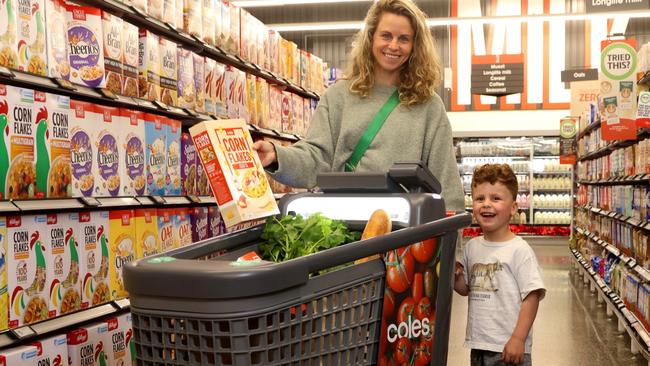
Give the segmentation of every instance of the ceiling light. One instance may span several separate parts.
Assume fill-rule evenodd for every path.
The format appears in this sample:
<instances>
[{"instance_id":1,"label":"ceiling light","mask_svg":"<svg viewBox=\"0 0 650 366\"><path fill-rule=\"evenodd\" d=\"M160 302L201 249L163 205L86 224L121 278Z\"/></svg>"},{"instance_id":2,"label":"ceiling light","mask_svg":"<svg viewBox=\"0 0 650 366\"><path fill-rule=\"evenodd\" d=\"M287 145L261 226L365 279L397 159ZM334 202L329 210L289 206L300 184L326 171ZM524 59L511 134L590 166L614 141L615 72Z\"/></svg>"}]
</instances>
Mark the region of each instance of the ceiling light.
<instances>
[{"instance_id":1,"label":"ceiling light","mask_svg":"<svg viewBox=\"0 0 650 366\"><path fill-rule=\"evenodd\" d=\"M369 2L374 0L240 0L238 1L233 1L232 3L237 6L242 8L263 7L273 7L289 5L308 4L336 3L355 2Z\"/></svg>"}]
</instances>

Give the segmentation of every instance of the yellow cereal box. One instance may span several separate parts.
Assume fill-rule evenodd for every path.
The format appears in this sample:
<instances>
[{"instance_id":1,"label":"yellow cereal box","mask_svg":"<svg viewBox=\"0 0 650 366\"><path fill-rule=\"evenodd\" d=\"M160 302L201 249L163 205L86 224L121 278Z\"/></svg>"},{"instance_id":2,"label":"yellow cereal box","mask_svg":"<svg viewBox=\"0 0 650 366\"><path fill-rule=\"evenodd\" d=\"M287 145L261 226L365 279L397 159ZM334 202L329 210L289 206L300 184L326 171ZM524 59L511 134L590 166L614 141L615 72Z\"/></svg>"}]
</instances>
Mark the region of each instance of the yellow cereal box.
<instances>
[{"instance_id":1,"label":"yellow cereal box","mask_svg":"<svg viewBox=\"0 0 650 366\"><path fill-rule=\"evenodd\" d=\"M157 223L158 231L159 235L160 247L161 252L165 252L173 249L178 247L174 239L174 229L175 221L174 219L175 209L169 208L163 209L157 209Z\"/></svg>"},{"instance_id":2,"label":"yellow cereal box","mask_svg":"<svg viewBox=\"0 0 650 366\"><path fill-rule=\"evenodd\" d=\"M135 214L134 210L116 210L109 213L110 222L109 261L109 271L112 293L111 299L116 300L129 296L124 288L124 284L122 274L122 269L123 265L134 260L135 256L134 248L136 231L135 222Z\"/></svg>"},{"instance_id":3,"label":"yellow cereal box","mask_svg":"<svg viewBox=\"0 0 650 366\"><path fill-rule=\"evenodd\" d=\"M180 247L192 244L192 237L191 218L190 213L188 208L176 208L174 215L174 241L176 246Z\"/></svg>"},{"instance_id":4,"label":"yellow cereal box","mask_svg":"<svg viewBox=\"0 0 650 366\"><path fill-rule=\"evenodd\" d=\"M256 79L256 87L257 121L259 127L268 128L269 122L269 89L268 84L265 79L258 77Z\"/></svg>"},{"instance_id":5,"label":"yellow cereal box","mask_svg":"<svg viewBox=\"0 0 650 366\"><path fill-rule=\"evenodd\" d=\"M245 88L247 96L248 123L255 125L259 125L257 106L257 95L256 76L251 74L246 74L246 81Z\"/></svg>"},{"instance_id":6,"label":"yellow cereal box","mask_svg":"<svg viewBox=\"0 0 650 366\"><path fill-rule=\"evenodd\" d=\"M252 149L252 140L245 120L228 120L205 121L193 126L190 131L203 166L208 175L212 189L227 228L241 222L260 218L280 213L258 156Z\"/></svg>"},{"instance_id":7,"label":"yellow cereal box","mask_svg":"<svg viewBox=\"0 0 650 366\"><path fill-rule=\"evenodd\" d=\"M50 252L50 259L47 265L47 287L49 291L49 314L51 318L81 309L81 297L79 279L80 268L79 263L77 236L77 230L79 218L77 213L61 213L59 214L48 214L45 229L43 233L46 247Z\"/></svg>"},{"instance_id":8,"label":"yellow cereal box","mask_svg":"<svg viewBox=\"0 0 650 366\"><path fill-rule=\"evenodd\" d=\"M145 209L136 209L135 212L136 238L135 255L135 259L140 259L152 255L158 254L160 251L160 247L158 238L157 211L155 208L149 208Z\"/></svg>"},{"instance_id":9,"label":"yellow cereal box","mask_svg":"<svg viewBox=\"0 0 650 366\"><path fill-rule=\"evenodd\" d=\"M111 291L109 273L109 266L111 266L109 255L109 234L110 224L108 211L79 212L79 219L77 240L79 240L79 247L80 277L82 292L82 300L81 307L86 308L98 305L110 301Z\"/></svg>"},{"instance_id":10,"label":"yellow cereal box","mask_svg":"<svg viewBox=\"0 0 650 366\"><path fill-rule=\"evenodd\" d=\"M6 233L7 235L6 221L6 217L0 217L0 309L3 309L0 312L0 331L8 328L8 303L7 280L7 259L6 255L7 251L7 242Z\"/></svg>"}]
</instances>

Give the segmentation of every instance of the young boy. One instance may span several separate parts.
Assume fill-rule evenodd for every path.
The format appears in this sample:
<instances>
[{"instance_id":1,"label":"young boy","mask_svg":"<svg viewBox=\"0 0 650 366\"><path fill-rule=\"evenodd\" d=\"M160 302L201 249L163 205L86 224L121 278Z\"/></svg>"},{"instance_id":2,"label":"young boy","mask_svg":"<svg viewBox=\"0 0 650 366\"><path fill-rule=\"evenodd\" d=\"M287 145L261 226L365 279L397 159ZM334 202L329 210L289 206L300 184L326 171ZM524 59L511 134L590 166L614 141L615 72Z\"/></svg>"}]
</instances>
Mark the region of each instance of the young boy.
<instances>
[{"instance_id":1,"label":"young boy","mask_svg":"<svg viewBox=\"0 0 650 366\"><path fill-rule=\"evenodd\" d=\"M516 365L531 365L532 325L536 316L539 301L546 295L540 269L533 250L522 238L515 235L510 231L509 224L510 218L517 212L516 197L518 190L518 183L513 171L507 164L486 164L475 169L472 181L473 214L483 231L483 236L472 239L466 245L462 263L456 262L455 281L454 288L461 296L469 296L468 321L465 346L471 348L471 366Z\"/></svg>"}]
</instances>

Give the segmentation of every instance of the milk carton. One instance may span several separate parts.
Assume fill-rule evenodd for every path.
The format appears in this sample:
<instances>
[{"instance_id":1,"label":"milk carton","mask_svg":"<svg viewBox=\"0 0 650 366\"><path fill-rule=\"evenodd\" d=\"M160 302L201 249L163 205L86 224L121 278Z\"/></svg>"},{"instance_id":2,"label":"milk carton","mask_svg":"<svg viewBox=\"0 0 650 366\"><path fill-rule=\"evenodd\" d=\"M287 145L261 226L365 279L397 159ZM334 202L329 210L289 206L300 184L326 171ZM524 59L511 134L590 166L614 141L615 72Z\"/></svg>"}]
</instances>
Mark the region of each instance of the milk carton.
<instances>
[{"instance_id":1,"label":"milk carton","mask_svg":"<svg viewBox=\"0 0 650 366\"><path fill-rule=\"evenodd\" d=\"M111 264L109 254L109 236L110 224L108 211L93 211L79 213L78 235L80 255L79 254L80 270L80 275L82 290L82 300L81 307L86 308L105 303L111 300L111 293L109 273L109 267Z\"/></svg>"},{"instance_id":2,"label":"milk carton","mask_svg":"<svg viewBox=\"0 0 650 366\"><path fill-rule=\"evenodd\" d=\"M165 118L154 114L144 114L145 126L145 142L146 146L145 150L146 164L146 184L147 190L150 195L165 195L167 168L167 131L165 127Z\"/></svg>"},{"instance_id":3,"label":"milk carton","mask_svg":"<svg viewBox=\"0 0 650 366\"><path fill-rule=\"evenodd\" d=\"M174 240L174 226L175 224L174 219L175 209L167 208L162 209L157 209L157 217L159 238L160 244L160 248L161 252L166 252L172 249L176 248Z\"/></svg>"},{"instance_id":4,"label":"milk carton","mask_svg":"<svg viewBox=\"0 0 650 366\"><path fill-rule=\"evenodd\" d=\"M197 191L196 180L197 174L196 170L197 166L197 160L196 149L189 133L182 133L181 138L181 169L182 195L197 195Z\"/></svg>"},{"instance_id":5,"label":"milk carton","mask_svg":"<svg viewBox=\"0 0 650 366\"><path fill-rule=\"evenodd\" d=\"M176 208L174 215L174 239L176 247L180 247L192 244L192 235L191 218L190 213L188 208L181 207L183 208Z\"/></svg>"},{"instance_id":6,"label":"milk carton","mask_svg":"<svg viewBox=\"0 0 650 366\"><path fill-rule=\"evenodd\" d=\"M18 69L24 71L34 74L43 75L47 75L47 67L45 23L45 0L21 0L16 2L17 29L18 31L17 35Z\"/></svg>"},{"instance_id":7,"label":"milk carton","mask_svg":"<svg viewBox=\"0 0 650 366\"><path fill-rule=\"evenodd\" d=\"M160 251L158 236L157 215L157 210L154 208L148 208L144 209L136 209L135 212L136 239L135 254L135 259L140 259L152 255L158 254Z\"/></svg>"},{"instance_id":8,"label":"milk carton","mask_svg":"<svg viewBox=\"0 0 650 366\"><path fill-rule=\"evenodd\" d=\"M119 108L96 105L94 110L100 115L101 121L99 124L95 145L97 168L95 176L95 196L100 197L115 197L124 193L121 192L120 171L121 159L119 152L118 134L120 123L120 112Z\"/></svg>"},{"instance_id":9,"label":"milk carton","mask_svg":"<svg viewBox=\"0 0 650 366\"><path fill-rule=\"evenodd\" d=\"M47 287L49 291L49 317L52 318L81 309L81 298L79 280L79 274L80 268L79 263L78 246L76 238L78 236L77 229L79 219L77 213L61 213L59 214L47 214L47 220L43 234L45 238L45 244L50 253L50 259L47 265Z\"/></svg>"},{"instance_id":10,"label":"milk carton","mask_svg":"<svg viewBox=\"0 0 650 366\"><path fill-rule=\"evenodd\" d=\"M26 215L24 216L7 216L7 253L8 293L10 297L9 320L9 327L12 328L48 319L49 293L47 274L47 266L50 261L50 255L46 243L46 237L44 232L47 219L47 215Z\"/></svg>"},{"instance_id":11,"label":"milk carton","mask_svg":"<svg viewBox=\"0 0 650 366\"><path fill-rule=\"evenodd\" d=\"M123 37L124 27L123 20L119 17L105 11L101 11L102 21L102 27L104 39L104 48L103 46L106 76L106 89L116 94L122 94L123 78L123 72L124 46Z\"/></svg>"},{"instance_id":12,"label":"milk carton","mask_svg":"<svg viewBox=\"0 0 650 366\"><path fill-rule=\"evenodd\" d=\"M8 245L7 236L6 218L0 216L0 309L5 309L0 314L0 330L4 330L8 328L8 311L5 310L9 308L8 302L7 279L7 243Z\"/></svg>"},{"instance_id":13,"label":"milk carton","mask_svg":"<svg viewBox=\"0 0 650 366\"><path fill-rule=\"evenodd\" d=\"M68 48L65 4L63 0L45 0L46 11L47 35L47 52L48 76L55 78L60 78L68 80L70 76L70 69L67 50Z\"/></svg>"},{"instance_id":14,"label":"milk carton","mask_svg":"<svg viewBox=\"0 0 650 366\"><path fill-rule=\"evenodd\" d=\"M165 119L165 123L167 148L167 159L165 195L170 196L177 196L181 194L181 122L177 120Z\"/></svg>"},{"instance_id":15,"label":"milk carton","mask_svg":"<svg viewBox=\"0 0 650 366\"><path fill-rule=\"evenodd\" d=\"M190 213L192 236L192 243L207 239L209 238L208 233L208 208L204 206L190 208Z\"/></svg>"},{"instance_id":16,"label":"milk carton","mask_svg":"<svg viewBox=\"0 0 650 366\"><path fill-rule=\"evenodd\" d=\"M85 86L97 88L103 88L106 84L105 78L103 46L103 37L101 15L101 11L97 8L86 6L80 6L66 2L68 53L69 62L71 69L70 81Z\"/></svg>"},{"instance_id":17,"label":"milk carton","mask_svg":"<svg viewBox=\"0 0 650 366\"><path fill-rule=\"evenodd\" d=\"M5 115L7 119L0 119L0 130L5 132L0 140L0 184L3 199L21 199L34 198L36 190L35 151L35 144L45 146L46 142L45 132L37 136L36 131L33 108L34 100L34 92L30 89L18 88L10 86L0 85L0 116Z\"/></svg>"},{"instance_id":18,"label":"milk carton","mask_svg":"<svg viewBox=\"0 0 650 366\"><path fill-rule=\"evenodd\" d=\"M72 100L71 103L72 116L70 126L70 151L72 182L72 197L92 196L94 192L95 184L94 172L96 171L96 162L95 158L96 124L94 118L94 107L91 103Z\"/></svg>"},{"instance_id":19,"label":"milk carton","mask_svg":"<svg viewBox=\"0 0 650 366\"><path fill-rule=\"evenodd\" d=\"M124 287L122 269L125 264L135 259L135 235L136 231L135 224L135 215L134 210L117 210L109 212L110 226L109 267L109 272L112 294L111 298L115 300L129 296Z\"/></svg>"},{"instance_id":20,"label":"milk carton","mask_svg":"<svg viewBox=\"0 0 650 366\"><path fill-rule=\"evenodd\" d=\"M145 149L145 124L142 113L122 108L119 112L121 117L119 126L116 130L119 132L118 143L118 154L121 158L120 167L120 180L122 183L122 191L124 196L144 196L146 193L146 187L145 170L146 166Z\"/></svg>"}]
</instances>

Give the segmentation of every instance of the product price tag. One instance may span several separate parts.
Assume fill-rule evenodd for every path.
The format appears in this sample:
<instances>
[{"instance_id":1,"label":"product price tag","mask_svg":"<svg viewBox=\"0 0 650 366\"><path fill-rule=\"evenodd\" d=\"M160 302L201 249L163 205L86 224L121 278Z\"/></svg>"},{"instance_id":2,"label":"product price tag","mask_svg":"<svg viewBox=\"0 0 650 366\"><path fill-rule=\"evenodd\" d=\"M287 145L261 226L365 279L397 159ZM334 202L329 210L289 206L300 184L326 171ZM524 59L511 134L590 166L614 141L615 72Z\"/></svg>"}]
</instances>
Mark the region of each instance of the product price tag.
<instances>
[{"instance_id":1,"label":"product price tag","mask_svg":"<svg viewBox=\"0 0 650 366\"><path fill-rule=\"evenodd\" d=\"M646 91L639 92L638 101L636 119L636 126L642 128L650 127L650 92Z\"/></svg>"},{"instance_id":2,"label":"product price tag","mask_svg":"<svg viewBox=\"0 0 650 366\"><path fill-rule=\"evenodd\" d=\"M9 68L2 66L0 68L0 75L6 77L10 78L14 78L15 76L15 75Z\"/></svg>"},{"instance_id":3,"label":"product price tag","mask_svg":"<svg viewBox=\"0 0 650 366\"><path fill-rule=\"evenodd\" d=\"M37 335L37 334L34 330L34 329L29 326L21 326L23 327L16 328L11 330L11 332L15 338L20 339L20 340L32 337Z\"/></svg>"},{"instance_id":4,"label":"product price tag","mask_svg":"<svg viewBox=\"0 0 650 366\"><path fill-rule=\"evenodd\" d=\"M94 207L100 206L101 204L96 198L92 197L79 197L80 200L84 205Z\"/></svg>"},{"instance_id":5,"label":"product price tag","mask_svg":"<svg viewBox=\"0 0 650 366\"><path fill-rule=\"evenodd\" d=\"M199 117L199 114L192 110L187 108L182 108L185 113L192 117Z\"/></svg>"},{"instance_id":6,"label":"product price tag","mask_svg":"<svg viewBox=\"0 0 650 366\"><path fill-rule=\"evenodd\" d=\"M160 101L154 99L153 104L157 106L161 109L166 110L166 111L170 109L170 107L166 104Z\"/></svg>"},{"instance_id":7,"label":"product price tag","mask_svg":"<svg viewBox=\"0 0 650 366\"><path fill-rule=\"evenodd\" d=\"M113 304L117 309L122 310L120 309L125 309L130 307L130 303L129 299L121 299L119 300L115 300L113 303Z\"/></svg>"},{"instance_id":8,"label":"product price tag","mask_svg":"<svg viewBox=\"0 0 650 366\"><path fill-rule=\"evenodd\" d=\"M77 89L70 81L60 78L53 78L54 82L59 86L65 89L73 91L77 90Z\"/></svg>"},{"instance_id":9,"label":"product price tag","mask_svg":"<svg viewBox=\"0 0 650 366\"><path fill-rule=\"evenodd\" d=\"M159 204L164 204L166 203L165 199L161 196L154 195L149 197L151 198L151 199L154 203Z\"/></svg>"},{"instance_id":10,"label":"product price tag","mask_svg":"<svg viewBox=\"0 0 650 366\"><path fill-rule=\"evenodd\" d=\"M117 100L118 98L113 92L105 88L98 88L99 93L104 97L105 97L112 100Z\"/></svg>"}]
</instances>

